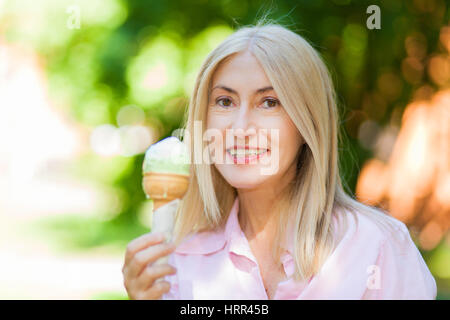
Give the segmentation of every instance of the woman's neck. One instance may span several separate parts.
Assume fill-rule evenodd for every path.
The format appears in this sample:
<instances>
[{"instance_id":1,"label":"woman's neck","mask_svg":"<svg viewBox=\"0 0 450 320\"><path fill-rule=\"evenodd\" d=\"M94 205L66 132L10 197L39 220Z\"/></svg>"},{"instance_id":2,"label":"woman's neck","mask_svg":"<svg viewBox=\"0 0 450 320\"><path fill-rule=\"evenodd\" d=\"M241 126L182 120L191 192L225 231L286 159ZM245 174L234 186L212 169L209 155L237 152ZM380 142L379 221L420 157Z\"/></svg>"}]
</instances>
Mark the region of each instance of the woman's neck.
<instances>
[{"instance_id":1,"label":"woman's neck","mask_svg":"<svg viewBox=\"0 0 450 320\"><path fill-rule=\"evenodd\" d=\"M238 190L239 204L239 223L243 232L249 240L256 238L265 238L273 236L273 232L275 227L274 220L277 215L273 209L273 205L277 200L274 193L272 193L270 189L262 189L250 190L242 189Z\"/></svg>"},{"instance_id":2,"label":"woman's neck","mask_svg":"<svg viewBox=\"0 0 450 320\"><path fill-rule=\"evenodd\" d=\"M277 205L280 200L283 193L289 183L295 176L295 168L290 168L282 178L278 179L276 183L267 183L252 189L237 189L239 200L239 222L242 230L249 240L257 239L263 242L267 241L270 242L274 237L277 225L278 217L280 213Z\"/></svg>"}]
</instances>

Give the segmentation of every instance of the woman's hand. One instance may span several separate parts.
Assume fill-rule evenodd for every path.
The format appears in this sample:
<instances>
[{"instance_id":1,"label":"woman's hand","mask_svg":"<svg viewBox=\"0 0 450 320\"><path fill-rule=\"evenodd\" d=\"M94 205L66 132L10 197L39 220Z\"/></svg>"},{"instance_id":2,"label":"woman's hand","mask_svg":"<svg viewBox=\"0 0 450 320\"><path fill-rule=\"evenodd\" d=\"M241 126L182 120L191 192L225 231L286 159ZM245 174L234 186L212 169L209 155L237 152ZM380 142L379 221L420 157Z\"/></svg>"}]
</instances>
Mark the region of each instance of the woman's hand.
<instances>
[{"instance_id":1,"label":"woman's hand","mask_svg":"<svg viewBox=\"0 0 450 320\"><path fill-rule=\"evenodd\" d=\"M161 298L163 294L170 290L170 284L166 281L162 280L164 276L173 274L177 271L174 267L166 263L160 264L155 263L159 258L164 257L170 254L174 251L175 247L174 243L165 243L163 233L147 233L135 239L128 244L125 256L125 261L122 270L124 280L124 284L130 299L141 300L156 300Z\"/></svg>"}]
</instances>

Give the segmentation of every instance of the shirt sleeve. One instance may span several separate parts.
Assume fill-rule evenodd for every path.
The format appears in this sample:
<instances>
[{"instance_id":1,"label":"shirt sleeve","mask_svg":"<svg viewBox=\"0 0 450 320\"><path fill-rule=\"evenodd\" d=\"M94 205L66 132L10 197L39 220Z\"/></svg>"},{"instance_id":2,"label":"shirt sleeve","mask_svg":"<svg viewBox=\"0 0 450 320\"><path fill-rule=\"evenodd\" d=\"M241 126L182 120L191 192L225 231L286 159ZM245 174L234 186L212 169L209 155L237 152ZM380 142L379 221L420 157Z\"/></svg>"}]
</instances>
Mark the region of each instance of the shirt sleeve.
<instances>
[{"instance_id":1,"label":"shirt sleeve","mask_svg":"<svg viewBox=\"0 0 450 320\"><path fill-rule=\"evenodd\" d=\"M368 279L366 292L363 299L404 300L414 299L421 300L435 300L437 292L436 283L424 260L412 239L406 226L402 223L398 234L387 237L381 246L376 264L371 269L371 279Z\"/></svg>"},{"instance_id":2,"label":"shirt sleeve","mask_svg":"<svg viewBox=\"0 0 450 320\"><path fill-rule=\"evenodd\" d=\"M178 277L177 273L173 274L175 275L171 275L165 276L164 280L169 282L170 284L170 290L162 296L161 300L179 300L180 298L179 292ZM175 263L175 257L173 252L170 256L169 254L168 264L172 265L173 267L177 268L178 273L178 269L176 264Z\"/></svg>"}]
</instances>

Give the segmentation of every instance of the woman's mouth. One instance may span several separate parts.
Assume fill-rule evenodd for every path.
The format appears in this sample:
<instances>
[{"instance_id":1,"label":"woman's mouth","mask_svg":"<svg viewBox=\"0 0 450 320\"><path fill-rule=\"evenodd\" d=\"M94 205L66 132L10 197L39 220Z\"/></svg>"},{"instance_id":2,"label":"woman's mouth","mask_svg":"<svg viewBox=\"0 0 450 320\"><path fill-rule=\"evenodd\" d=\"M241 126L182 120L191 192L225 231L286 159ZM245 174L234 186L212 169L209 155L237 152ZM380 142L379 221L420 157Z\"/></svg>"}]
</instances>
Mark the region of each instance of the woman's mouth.
<instances>
[{"instance_id":1,"label":"woman's mouth","mask_svg":"<svg viewBox=\"0 0 450 320\"><path fill-rule=\"evenodd\" d=\"M226 150L228 155L230 156L234 163L235 164L245 164L254 163L259 159L270 152L270 150L265 148L251 148L247 146L248 147L235 147L229 148Z\"/></svg>"}]
</instances>

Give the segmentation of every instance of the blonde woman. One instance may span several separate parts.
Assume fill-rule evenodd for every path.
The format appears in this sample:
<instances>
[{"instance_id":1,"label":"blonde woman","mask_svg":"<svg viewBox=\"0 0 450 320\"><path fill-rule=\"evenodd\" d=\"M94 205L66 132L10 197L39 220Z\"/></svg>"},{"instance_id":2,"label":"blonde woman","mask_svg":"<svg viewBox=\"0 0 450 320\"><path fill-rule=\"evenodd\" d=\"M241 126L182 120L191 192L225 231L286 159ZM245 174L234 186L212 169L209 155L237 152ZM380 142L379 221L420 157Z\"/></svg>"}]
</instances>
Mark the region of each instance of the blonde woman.
<instances>
[{"instance_id":1,"label":"blonde woman","mask_svg":"<svg viewBox=\"0 0 450 320\"><path fill-rule=\"evenodd\" d=\"M314 48L299 35L278 24L260 22L255 26L242 27L225 40L207 56L198 75L190 103L186 129L190 134L191 166L192 176L188 191L178 207L174 243L165 243L161 234L146 234L128 244L123 270L125 287L131 299L436 299L436 283L403 223L391 217L379 209L362 204L344 192L339 174L338 157L338 114L333 86L328 70ZM199 123L203 132L212 132L214 140L194 133ZM155 264L156 259L169 256L168 264Z\"/></svg>"}]
</instances>

